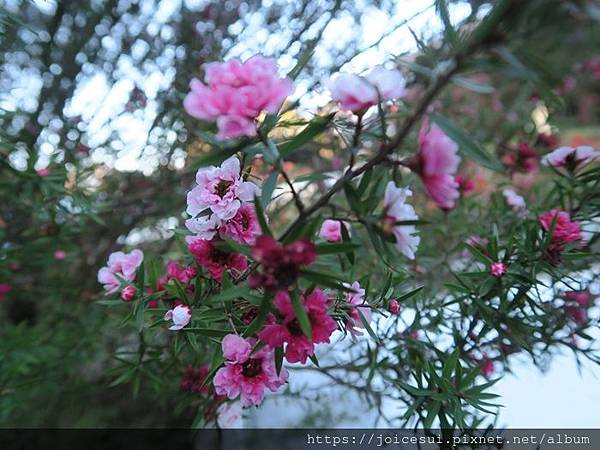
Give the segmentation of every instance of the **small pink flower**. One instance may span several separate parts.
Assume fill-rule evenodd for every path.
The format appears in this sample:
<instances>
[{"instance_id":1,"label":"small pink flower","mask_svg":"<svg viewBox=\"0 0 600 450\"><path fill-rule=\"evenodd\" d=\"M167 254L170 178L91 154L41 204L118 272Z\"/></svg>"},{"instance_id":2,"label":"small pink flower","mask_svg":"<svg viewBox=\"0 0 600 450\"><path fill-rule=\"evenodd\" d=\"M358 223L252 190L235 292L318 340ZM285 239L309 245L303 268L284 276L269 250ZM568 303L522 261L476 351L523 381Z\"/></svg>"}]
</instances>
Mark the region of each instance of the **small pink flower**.
<instances>
[{"instance_id":1,"label":"small pink flower","mask_svg":"<svg viewBox=\"0 0 600 450\"><path fill-rule=\"evenodd\" d=\"M566 305L564 308L565 314L574 321L577 325L581 326L587 322L588 318L587 310L577 305Z\"/></svg>"},{"instance_id":2,"label":"small pink flower","mask_svg":"<svg viewBox=\"0 0 600 450\"><path fill-rule=\"evenodd\" d=\"M407 225L397 224L397 222L419 220L414 209L410 204L406 203L406 198L412 195L412 191L408 188L399 188L391 181L387 184L384 196L384 213L385 229L393 234L396 241L395 245L398 251L410 259L414 259L416 251L420 242L420 238L417 234L415 225Z\"/></svg>"},{"instance_id":3,"label":"small pink flower","mask_svg":"<svg viewBox=\"0 0 600 450\"><path fill-rule=\"evenodd\" d=\"M506 272L507 268L505 264L501 262L495 262L490 265L490 274L497 278L501 278Z\"/></svg>"},{"instance_id":4,"label":"small pink flower","mask_svg":"<svg viewBox=\"0 0 600 450\"><path fill-rule=\"evenodd\" d=\"M58 261L61 261L65 259L66 258L66 254L65 251L61 250L56 250L54 253L54 259Z\"/></svg>"},{"instance_id":5,"label":"small pink flower","mask_svg":"<svg viewBox=\"0 0 600 450\"><path fill-rule=\"evenodd\" d=\"M256 242L256 238L261 234L261 230L256 213L254 205L251 203L245 203L240 206L234 217L223 223L223 224L219 229L220 236L230 238L237 242L244 244L252 245Z\"/></svg>"},{"instance_id":6,"label":"small pink flower","mask_svg":"<svg viewBox=\"0 0 600 450\"><path fill-rule=\"evenodd\" d=\"M185 267L178 264L175 261L171 260L167 263L167 279L176 279L184 285L187 284L195 278L197 274L196 270L193 266Z\"/></svg>"},{"instance_id":7,"label":"small pink flower","mask_svg":"<svg viewBox=\"0 0 600 450\"><path fill-rule=\"evenodd\" d=\"M251 350L257 342L253 339L244 339L235 335L226 335L222 343L222 348L225 359L225 366L219 369L215 375L213 382L216 394L225 396L232 400L239 396L242 406L258 405L263 401L265 388L273 392L279 389L286 382L288 374L286 368L281 368L280 374L277 376L273 352L264 348L252 353Z\"/></svg>"},{"instance_id":8,"label":"small pink flower","mask_svg":"<svg viewBox=\"0 0 600 450\"><path fill-rule=\"evenodd\" d=\"M192 316L192 310L189 306L180 304L174 308L167 311L164 317L164 320L173 322L173 325L169 327L169 330L175 331L180 330L189 324Z\"/></svg>"},{"instance_id":9,"label":"small pink flower","mask_svg":"<svg viewBox=\"0 0 600 450\"><path fill-rule=\"evenodd\" d=\"M6 283L0 283L0 301L3 301L6 297L7 294L12 290L12 286L10 284Z\"/></svg>"},{"instance_id":10,"label":"small pink flower","mask_svg":"<svg viewBox=\"0 0 600 450\"><path fill-rule=\"evenodd\" d=\"M587 307L590 301L593 297L589 291L570 291L562 293L563 299L570 300L576 302L579 306L583 307Z\"/></svg>"},{"instance_id":11,"label":"small pink flower","mask_svg":"<svg viewBox=\"0 0 600 450\"><path fill-rule=\"evenodd\" d=\"M213 279L220 282L222 280L223 272L227 270L236 274L243 272L248 266L246 257L237 253L227 253L218 249L215 245L215 241L197 239L188 244L188 248L198 264L208 270Z\"/></svg>"},{"instance_id":12,"label":"small pink flower","mask_svg":"<svg viewBox=\"0 0 600 450\"><path fill-rule=\"evenodd\" d=\"M125 287L121 293L121 299L126 302L129 302L134 299L136 292L136 288L130 285Z\"/></svg>"},{"instance_id":13,"label":"small pink flower","mask_svg":"<svg viewBox=\"0 0 600 450\"><path fill-rule=\"evenodd\" d=\"M338 220L331 220L329 219L324 221L320 230L319 235L322 238L330 242L336 242L342 240L342 223Z\"/></svg>"},{"instance_id":14,"label":"small pink flower","mask_svg":"<svg viewBox=\"0 0 600 450\"><path fill-rule=\"evenodd\" d=\"M424 120L418 136L419 148L417 158L416 169L422 179L427 191L436 204L441 208L448 209L453 208L459 196L459 184L454 179L461 159L457 154L458 146L435 124L430 124L428 120Z\"/></svg>"},{"instance_id":15,"label":"small pink flower","mask_svg":"<svg viewBox=\"0 0 600 450\"><path fill-rule=\"evenodd\" d=\"M547 232L551 229L553 223L555 223L551 243L548 249L553 252L557 251L559 252L569 243L580 241L582 238L580 225L576 221L571 221L570 215L566 212L555 209L553 209L539 216L538 220L543 230Z\"/></svg>"},{"instance_id":16,"label":"small pink flower","mask_svg":"<svg viewBox=\"0 0 600 450\"><path fill-rule=\"evenodd\" d=\"M481 362L480 365L481 373L487 378L489 378L494 374L495 370L494 364L493 360L487 357L484 357Z\"/></svg>"},{"instance_id":17,"label":"small pink flower","mask_svg":"<svg viewBox=\"0 0 600 450\"><path fill-rule=\"evenodd\" d=\"M139 268L143 260L143 251L136 249L130 253L116 252L109 255L107 266L100 269L98 273L98 281L104 285L104 289L109 293L112 293L119 289L120 283L117 276L128 282L134 281L137 269Z\"/></svg>"},{"instance_id":18,"label":"small pink flower","mask_svg":"<svg viewBox=\"0 0 600 450\"><path fill-rule=\"evenodd\" d=\"M525 201L523 197L518 194L512 189L507 188L502 191L502 193L508 205L512 207L513 211L520 213L526 213L527 209Z\"/></svg>"},{"instance_id":19,"label":"small pink flower","mask_svg":"<svg viewBox=\"0 0 600 450\"><path fill-rule=\"evenodd\" d=\"M348 314L350 321L346 323L346 327L352 336L360 335L363 333L356 331L356 327L364 330L365 326L360 318L361 313L367 323L370 323L372 316L372 311L365 299L365 290L361 288L360 283L356 281L351 284L347 283L343 283L343 286L351 290L350 292L344 292L343 297L350 307Z\"/></svg>"},{"instance_id":20,"label":"small pink flower","mask_svg":"<svg viewBox=\"0 0 600 450\"><path fill-rule=\"evenodd\" d=\"M393 299L389 301L388 307L388 311L392 314L398 314L400 310L400 304L397 300Z\"/></svg>"},{"instance_id":21,"label":"small pink flower","mask_svg":"<svg viewBox=\"0 0 600 450\"><path fill-rule=\"evenodd\" d=\"M314 345L320 343L328 343L331 335L337 328L336 322L328 315L327 297L320 289L316 289L308 296L302 295L301 302L308 316L312 330L312 340L307 337L301 329L293 307L289 293L282 289L276 294L275 303L282 318L282 323L267 324L258 335L260 340L266 344L270 349L274 349L286 343L285 356L288 362L292 363L297 362L306 363L307 358L314 354Z\"/></svg>"},{"instance_id":22,"label":"small pink flower","mask_svg":"<svg viewBox=\"0 0 600 450\"><path fill-rule=\"evenodd\" d=\"M342 73L337 75L328 85L333 100L340 103L342 109L354 112L360 114L370 107L380 102L380 95L382 100L389 100L405 96L405 81L400 72L396 70L388 70L380 66L376 66L369 74L364 77L353 74Z\"/></svg>"},{"instance_id":23,"label":"small pink flower","mask_svg":"<svg viewBox=\"0 0 600 450\"><path fill-rule=\"evenodd\" d=\"M455 180L458 184L460 192L464 195L468 194L475 190L475 183L472 179L465 177L461 175L456 175Z\"/></svg>"},{"instance_id":24,"label":"small pink flower","mask_svg":"<svg viewBox=\"0 0 600 450\"><path fill-rule=\"evenodd\" d=\"M584 146L572 147L564 146L556 149L542 158L542 164L558 168L564 167L571 170L588 164L600 156L600 152L589 146Z\"/></svg>"},{"instance_id":25,"label":"small pink flower","mask_svg":"<svg viewBox=\"0 0 600 450\"><path fill-rule=\"evenodd\" d=\"M219 131L217 137L223 139L256 135L256 120L262 111L270 113L276 113L287 96L291 94L293 90L292 82L287 78L281 78L278 74L278 66L274 60L257 55L244 62L234 59L221 63L212 63L205 65L205 84L194 78L190 84L191 91L184 100L184 108L192 117L216 123Z\"/></svg>"},{"instance_id":26,"label":"small pink flower","mask_svg":"<svg viewBox=\"0 0 600 450\"><path fill-rule=\"evenodd\" d=\"M210 167L198 170L196 177L197 186L190 191L187 196L187 212L190 216L194 217L204 210L208 208L221 220L228 220L235 216L242 203L252 201L259 192L258 188L254 183L243 181L240 175L240 163L237 157L233 156L223 162L220 167Z\"/></svg>"},{"instance_id":27,"label":"small pink flower","mask_svg":"<svg viewBox=\"0 0 600 450\"><path fill-rule=\"evenodd\" d=\"M50 169L48 168L43 168L36 170L37 175L41 177L46 177L50 175Z\"/></svg>"}]
</instances>

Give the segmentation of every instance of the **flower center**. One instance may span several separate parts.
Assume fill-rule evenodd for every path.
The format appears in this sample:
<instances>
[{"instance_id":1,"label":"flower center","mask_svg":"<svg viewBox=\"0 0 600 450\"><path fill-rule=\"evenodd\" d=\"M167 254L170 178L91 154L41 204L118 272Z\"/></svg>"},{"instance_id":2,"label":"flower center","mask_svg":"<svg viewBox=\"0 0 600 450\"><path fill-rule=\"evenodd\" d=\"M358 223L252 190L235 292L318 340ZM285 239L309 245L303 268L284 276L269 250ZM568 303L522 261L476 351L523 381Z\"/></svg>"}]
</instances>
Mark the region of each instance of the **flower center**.
<instances>
[{"instance_id":1,"label":"flower center","mask_svg":"<svg viewBox=\"0 0 600 450\"><path fill-rule=\"evenodd\" d=\"M290 333L294 336L298 336L303 335L303 331L302 331L298 321L299 320L295 319L289 323L288 322L287 327Z\"/></svg>"},{"instance_id":2,"label":"flower center","mask_svg":"<svg viewBox=\"0 0 600 450\"><path fill-rule=\"evenodd\" d=\"M232 181L225 180L221 180L215 187L215 193L221 197L222 199L227 192L229 188L233 183Z\"/></svg>"},{"instance_id":3,"label":"flower center","mask_svg":"<svg viewBox=\"0 0 600 450\"><path fill-rule=\"evenodd\" d=\"M262 359L251 359L243 365L242 372L243 376L247 378L253 378L261 374L262 370Z\"/></svg>"}]
</instances>

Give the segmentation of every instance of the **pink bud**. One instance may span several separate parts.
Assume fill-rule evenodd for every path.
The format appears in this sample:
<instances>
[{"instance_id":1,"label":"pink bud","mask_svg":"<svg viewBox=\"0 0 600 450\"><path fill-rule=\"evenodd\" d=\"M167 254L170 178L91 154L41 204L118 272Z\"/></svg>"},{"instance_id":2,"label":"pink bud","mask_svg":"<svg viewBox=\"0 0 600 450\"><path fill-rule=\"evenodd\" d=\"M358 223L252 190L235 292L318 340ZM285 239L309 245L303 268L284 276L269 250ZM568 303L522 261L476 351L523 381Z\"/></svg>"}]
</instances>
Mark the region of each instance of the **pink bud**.
<instances>
[{"instance_id":1,"label":"pink bud","mask_svg":"<svg viewBox=\"0 0 600 450\"><path fill-rule=\"evenodd\" d=\"M134 286L128 285L130 286L125 287L122 292L121 295L122 300L126 302L130 302L135 296L136 292L136 288Z\"/></svg>"},{"instance_id":2,"label":"pink bud","mask_svg":"<svg viewBox=\"0 0 600 450\"><path fill-rule=\"evenodd\" d=\"M56 250L54 253L54 259L58 261L61 261L65 259L66 255L65 251L61 250Z\"/></svg>"},{"instance_id":3,"label":"pink bud","mask_svg":"<svg viewBox=\"0 0 600 450\"><path fill-rule=\"evenodd\" d=\"M47 168L44 168L36 170L36 173L41 177L46 177L50 175L50 170Z\"/></svg>"},{"instance_id":4,"label":"pink bud","mask_svg":"<svg viewBox=\"0 0 600 450\"><path fill-rule=\"evenodd\" d=\"M388 305L388 311L393 314L398 314L400 310L400 305L398 301L394 299L391 299Z\"/></svg>"},{"instance_id":5,"label":"pink bud","mask_svg":"<svg viewBox=\"0 0 600 450\"><path fill-rule=\"evenodd\" d=\"M503 276L506 272L507 271L507 267L504 263L500 262L495 262L490 265L490 274L497 278L499 278Z\"/></svg>"}]
</instances>

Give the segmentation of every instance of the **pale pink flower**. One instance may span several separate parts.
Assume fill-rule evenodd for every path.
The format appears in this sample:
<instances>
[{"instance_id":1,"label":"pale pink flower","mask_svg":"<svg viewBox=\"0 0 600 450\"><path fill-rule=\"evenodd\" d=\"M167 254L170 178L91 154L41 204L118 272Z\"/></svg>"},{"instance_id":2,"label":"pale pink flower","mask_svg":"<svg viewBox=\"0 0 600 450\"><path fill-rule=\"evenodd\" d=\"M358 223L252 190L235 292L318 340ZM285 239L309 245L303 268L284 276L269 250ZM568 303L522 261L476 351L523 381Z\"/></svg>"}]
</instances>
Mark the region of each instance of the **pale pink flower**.
<instances>
[{"instance_id":1,"label":"pale pink flower","mask_svg":"<svg viewBox=\"0 0 600 450\"><path fill-rule=\"evenodd\" d=\"M343 294L344 299L351 307L347 314L350 318L350 321L346 323L346 327L353 336L363 334L354 329L359 328L364 329L365 327L360 316L361 313L367 323L370 323L372 318L372 311L365 299L365 289L363 289L358 281L355 281L351 284L347 283L343 283L344 287L351 290Z\"/></svg>"},{"instance_id":2,"label":"pale pink flower","mask_svg":"<svg viewBox=\"0 0 600 450\"><path fill-rule=\"evenodd\" d=\"M37 175L41 177L46 177L50 175L50 171L49 168L43 168L36 170Z\"/></svg>"},{"instance_id":3,"label":"pale pink flower","mask_svg":"<svg viewBox=\"0 0 600 450\"><path fill-rule=\"evenodd\" d=\"M502 262L495 262L490 265L490 274L496 278L500 278L505 274L507 270L507 266Z\"/></svg>"},{"instance_id":4,"label":"pale pink flower","mask_svg":"<svg viewBox=\"0 0 600 450\"><path fill-rule=\"evenodd\" d=\"M421 177L428 193L438 206L445 209L453 208L460 195L459 186L455 178L460 159L457 153L458 145L452 140L435 124L430 124L428 120L424 120L418 136L419 149L417 157L416 170Z\"/></svg>"},{"instance_id":5,"label":"pale pink flower","mask_svg":"<svg viewBox=\"0 0 600 450\"><path fill-rule=\"evenodd\" d=\"M233 156L223 162L220 167L210 167L198 170L196 177L197 186L190 191L187 196L187 213L193 217L208 208L221 220L229 220L236 214L242 203L252 201L259 192L259 188L254 183L244 181L240 175L240 163L237 157Z\"/></svg>"},{"instance_id":6,"label":"pale pink flower","mask_svg":"<svg viewBox=\"0 0 600 450\"><path fill-rule=\"evenodd\" d=\"M292 82L287 78L281 78L278 74L278 66L274 60L257 55L244 62L234 59L221 63L214 62L206 65L204 83L196 79L192 80L190 84L191 91L184 100L184 109L193 117L207 121L216 122L219 130L217 137L221 139L233 138L243 136L252 136L256 134L256 120L261 112L276 113L287 96L291 94L293 90Z\"/></svg>"},{"instance_id":7,"label":"pale pink flower","mask_svg":"<svg viewBox=\"0 0 600 450\"><path fill-rule=\"evenodd\" d=\"M572 147L564 146L556 149L542 158L542 164L556 168L565 167L571 170L579 166L584 166L600 156L600 152L589 146L584 146Z\"/></svg>"},{"instance_id":8,"label":"pale pink flower","mask_svg":"<svg viewBox=\"0 0 600 450\"><path fill-rule=\"evenodd\" d=\"M216 415L216 420L219 428L224 429L230 429L243 428L242 411L243 411L241 402L236 401L234 402L227 402L223 403L217 408Z\"/></svg>"},{"instance_id":9,"label":"pale pink flower","mask_svg":"<svg viewBox=\"0 0 600 450\"><path fill-rule=\"evenodd\" d=\"M516 212L522 213L526 213L527 209L525 201L523 197L518 194L512 189L507 188L502 191L502 193L508 205Z\"/></svg>"},{"instance_id":10,"label":"pale pink flower","mask_svg":"<svg viewBox=\"0 0 600 450\"><path fill-rule=\"evenodd\" d=\"M220 236L230 238L237 242L244 244L252 245L256 242L256 238L262 233L255 210L254 204L250 203L243 203L232 218L224 222L219 229Z\"/></svg>"},{"instance_id":11,"label":"pale pink flower","mask_svg":"<svg viewBox=\"0 0 600 450\"><path fill-rule=\"evenodd\" d=\"M169 330L175 331L180 330L189 324L192 316L192 310L189 306L180 304L176 306L172 309L169 309L164 316L164 320L173 322L173 325L169 327Z\"/></svg>"},{"instance_id":12,"label":"pale pink flower","mask_svg":"<svg viewBox=\"0 0 600 450\"><path fill-rule=\"evenodd\" d=\"M188 230L194 234L186 237L186 242L189 243L199 239L204 240L212 240L215 236L223 223L224 222L214 214L209 215L205 215L192 218L186 220L185 225Z\"/></svg>"},{"instance_id":13,"label":"pale pink flower","mask_svg":"<svg viewBox=\"0 0 600 450\"><path fill-rule=\"evenodd\" d=\"M386 228L393 233L396 240L395 245L399 252L403 254L410 259L414 259L416 251L420 242L420 238L417 234L415 225L405 225L397 224L397 222L419 220L412 205L406 203L406 198L412 195L412 191L408 188L399 188L395 186L394 182L391 181L387 184L384 196L384 212Z\"/></svg>"},{"instance_id":14,"label":"pale pink flower","mask_svg":"<svg viewBox=\"0 0 600 450\"><path fill-rule=\"evenodd\" d=\"M54 253L54 259L58 261L61 261L65 259L66 257L66 252L62 250L56 250Z\"/></svg>"},{"instance_id":15,"label":"pale pink flower","mask_svg":"<svg viewBox=\"0 0 600 450\"><path fill-rule=\"evenodd\" d=\"M265 388L273 392L279 389L286 382L288 374L284 367L277 375L273 351L264 348L252 353L252 349L256 342L255 338L245 339L236 335L226 335L222 342L222 348L226 364L216 372L213 382L217 395L224 395L234 401L239 395L242 406L258 405L263 401Z\"/></svg>"},{"instance_id":16,"label":"pale pink flower","mask_svg":"<svg viewBox=\"0 0 600 450\"><path fill-rule=\"evenodd\" d=\"M129 253L117 252L112 253L109 257L107 265L99 270L98 275L98 281L104 285L105 290L109 293L115 292L119 288L120 284L118 277L130 282L135 279L136 272L143 260L143 251L136 249Z\"/></svg>"},{"instance_id":17,"label":"pale pink flower","mask_svg":"<svg viewBox=\"0 0 600 450\"><path fill-rule=\"evenodd\" d=\"M330 242L336 242L342 240L342 223L338 220L331 220L329 219L324 221L320 230L319 235L322 238Z\"/></svg>"},{"instance_id":18,"label":"pale pink flower","mask_svg":"<svg viewBox=\"0 0 600 450\"><path fill-rule=\"evenodd\" d=\"M395 98L399 98L405 95L405 81L401 73L396 70L388 70L380 66L376 66L370 73L363 77L355 74L341 73L328 83L328 88L331 94L333 100L339 102L341 108L350 111L357 113L361 113L370 107L380 102L380 96L382 100L390 100Z\"/></svg>"}]
</instances>

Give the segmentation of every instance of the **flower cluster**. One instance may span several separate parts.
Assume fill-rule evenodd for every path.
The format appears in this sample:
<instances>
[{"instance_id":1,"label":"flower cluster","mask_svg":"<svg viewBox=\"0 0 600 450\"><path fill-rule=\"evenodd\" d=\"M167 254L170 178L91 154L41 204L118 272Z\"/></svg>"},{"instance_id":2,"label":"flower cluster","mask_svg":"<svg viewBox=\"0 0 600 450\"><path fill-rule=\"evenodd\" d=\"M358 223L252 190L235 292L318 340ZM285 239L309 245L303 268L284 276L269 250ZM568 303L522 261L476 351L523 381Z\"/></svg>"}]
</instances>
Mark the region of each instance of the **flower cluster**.
<instances>
[{"instance_id":1,"label":"flower cluster","mask_svg":"<svg viewBox=\"0 0 600 450\"><path fill-rule=\"evenodd\" d=\"M544 231L548 232L554 227L548 251L552 253L560 253L567 244L580 241L582 238L580 225L576 222L571 220L569 213L555 209L553 209L539 216L538 219L541 226Z\"/></svg>"},{"instance_id":2,"label":"flower cluster","mask_svg":"<svg viewBox=\"0 0 600 450\"><path fill-rule=\"evenodd\" d=\"M197 79L193 79L190 84L191 91L184 100L184 107L188 114L199 119L216 123L219 131L217 137L221 139L225 139L256 135L256 120L261 112L276 113L287 96L293 92L293 85L289 79L279 77L277 64L274 60L257 55L244 62L234 59L221 63L212 62L205 66L205 72L204 83Z\"/></svg>"}]
</instances>

